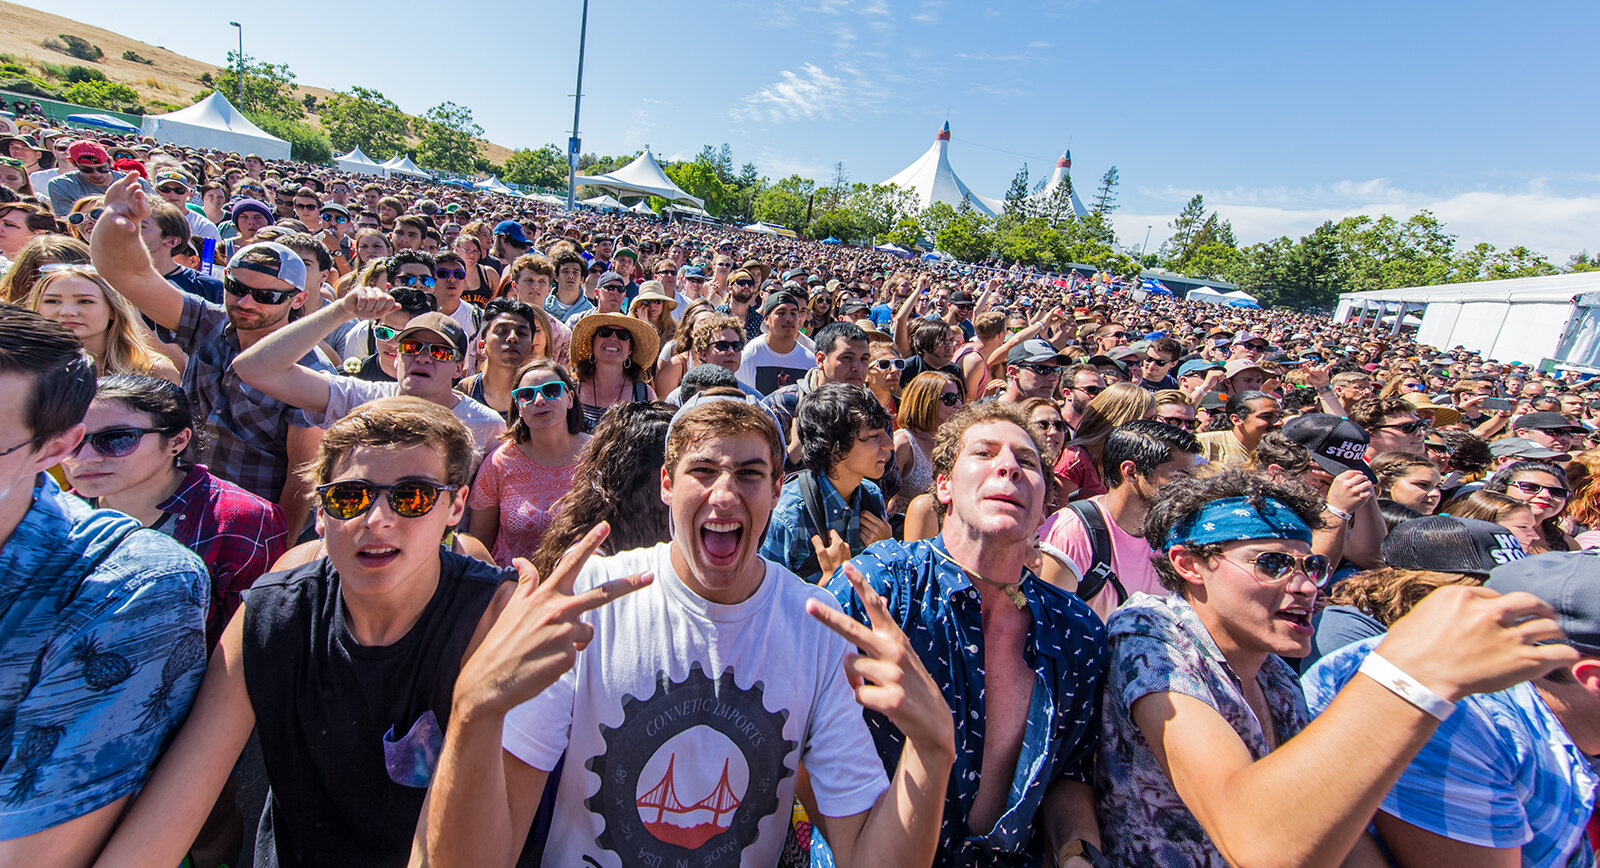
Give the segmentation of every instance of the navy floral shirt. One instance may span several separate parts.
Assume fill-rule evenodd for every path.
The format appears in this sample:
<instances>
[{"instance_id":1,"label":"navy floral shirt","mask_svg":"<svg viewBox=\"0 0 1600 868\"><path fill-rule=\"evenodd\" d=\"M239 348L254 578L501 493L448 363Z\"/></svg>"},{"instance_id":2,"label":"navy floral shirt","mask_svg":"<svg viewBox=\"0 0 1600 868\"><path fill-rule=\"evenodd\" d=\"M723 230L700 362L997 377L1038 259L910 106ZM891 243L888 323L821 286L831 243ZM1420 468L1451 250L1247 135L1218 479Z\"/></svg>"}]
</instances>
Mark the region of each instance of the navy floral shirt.
<instances>
[{"instance_id":1,"label":"navy floral shirt","mask_svg":"<svg viewBox=\"0 0 1600 868\"><path fill-rule=\"evenodd\" d=\"M941 538L904 543L890 540L876 543L852 561L892 612L955 714L956 755L947 793L935 866L1038 866L1048 847L1036 817L1049 786L1059 780L1090 782L1099 728L1098 705L1108 659L1105 627L1083 601L1025 572L1021 585L1033 620L1025 644L1026 663L1036 674L1020 755L1003 815L987 834L974 834L965 821L979 788L984 734L984 682L982 616L979 594L963 569L950 559ZM881 758L892 773L900 755L903 737L885 717L868 711L866 717ZM847 614L867 624L866 611L841 570L826 584Z\"/></svg>"},{"instance_id":2,"label":"navy floral shirt","mask_svg":"<svg viewBox=\"0 0 1600 868\"><path fill-rule=\"evenodd\" d=\"M1099 818L1105 853L1113 865L1169 868L1228 867L1224 860L1153 755L1129 710L1136 700L1152 693L1175 693L1197 699L1216 709L1240 736L1255 760L1271 751L1263 730L1243 694L1241 684L1191 605L1177 594L1162 598L1140 592L1114 611L1108 619L1112 660L1104 697L1096 784ZM1280 745L1304 728L1311 716L1294 671L1280 658L1269 655L1256 678L1269 706Z\"/></svg>"}]
</instances>

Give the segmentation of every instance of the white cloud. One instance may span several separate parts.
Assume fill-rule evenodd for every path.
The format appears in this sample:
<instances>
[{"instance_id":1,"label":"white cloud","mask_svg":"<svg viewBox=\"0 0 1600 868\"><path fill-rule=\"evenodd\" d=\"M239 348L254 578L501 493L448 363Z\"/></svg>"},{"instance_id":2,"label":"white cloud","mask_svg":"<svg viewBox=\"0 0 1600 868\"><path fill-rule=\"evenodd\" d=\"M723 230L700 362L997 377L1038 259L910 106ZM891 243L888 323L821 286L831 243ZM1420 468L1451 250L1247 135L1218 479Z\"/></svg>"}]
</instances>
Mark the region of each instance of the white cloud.
<instances>
[{"instance_id":1,"label":"white cloud","mask_svg":"<svg viewBox=\"0 0 1600 868\"><path fill-rule=\"evenodd\" d=\"M855 67L841 64L833 75L808 61L797 71L783 69L778 80L743 98L741 107L733 109L730 114L734 119L758 122L775 123L817 118L831 120L834 113L873 107L883 95L881 88L865 79Z\"/></svg>"},{"instance_id":2,"label":"white cloud","mask_svg":"<svg viewBox=\"0 0 1600 868\"><path fill-rule=\"evenodd\" d=\"M1551 190L1544 179L1534 179L1519 189L1471 191L1451 194L1431 194L1392 186L1386 179L1349 180L1311 189L1284 188L1239 188L1213 191L1170 188L1139 192L1173 204L1169 213L1117 213L1114 219L1123 243L1138 245L1145 225L1154 225L1150 245L1153 250L1170 231L1169 226L1183 203L1196 192L1204 194L1206 207L1231 222L1242 245L1286 235L1294 239L1308 233L1324 222L1357 215L1408 217L1426 208L1443 222L1446 231L1457 236L1458 250L1486 241L1501 249L1522 244L1547 255L1557 265L1579 250L1600 248L1600 234L1592 228L1600 224L1600 193L1582 194Z\"/></svg>"}]
</instances>

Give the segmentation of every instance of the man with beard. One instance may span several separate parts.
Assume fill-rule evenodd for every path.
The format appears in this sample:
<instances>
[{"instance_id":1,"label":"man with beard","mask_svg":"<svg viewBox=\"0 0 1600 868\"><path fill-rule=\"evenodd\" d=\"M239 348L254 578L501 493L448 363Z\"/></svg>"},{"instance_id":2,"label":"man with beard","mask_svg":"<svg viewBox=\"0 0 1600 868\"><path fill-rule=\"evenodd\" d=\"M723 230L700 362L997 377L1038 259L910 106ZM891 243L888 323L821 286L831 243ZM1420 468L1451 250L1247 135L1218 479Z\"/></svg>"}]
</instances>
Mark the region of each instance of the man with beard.
<instances>
[{"instance_id":1,"label":"man with beard","mask_svg":"<svg viewBox=\"0 0 1600 868\"><path fill-rule=\"evenodd\" d=\"M733 272L729 280L731 288L728 302L718 308L719 312L730 314L744 322L746 341L752 341L762 335L763 315L752 302L756 293L756 279L750 272L741 269Z\"/></svg>"},{"instance_id":2,"label":"man with beard","mask_svg":"<svg viewBox=\"0 0 1600 868\"><path fill-rule=\"evenodd\" d=\"M1063 369L1061 381L1063 397L1062 416L1069 428L1068 439L1073 436L1082 423L1082 417L1092 399L1106 388L1105 380L1095 367L1087 364L1076 364Z\"/></svg>"},{"instance_id":3,"label":"man with beard","mask_svg":"<svg viewBox=\"0 0 1600 868\"><path fill-rule=\"evenodd\" d=\"M462 668L412 860L444 868L512 864L563 753L545 865L613 867L662 864L777 865L803 767L818 812L812 816L844 867L874 864L890 854L906 864L929 864L935 857L939 810L954 752L952 713L883 603L855 574L870 628L841 615L824 592L757 554L782 486L780 433L765 411L737 396L701 393L677 414L668 429L659 492L671 510L672 541L603 557L593 556L610 529L602 523L571 548L543 582L528 569L503 612ZM861 708L883 714L906 737L890 780L876 760ZM711 811L686 811L674 793L706 794Z\"/></svg>"},{"instance_id":4,"label":"man with beard","mask_svg":"<svg viewBox=\"0 0 1600 868\"><path fill-rule=\"evenodd\" d=\"M306 270L302 259L286 247L271 242L245 246L229 260L225 307L181 291L157 273L139 236L140 223L150 215L150 202L135 177L120 180L107 189L105 211L92 237L91 256L99 272L156 324L175 333L175 344L189 355L182 384L211 441L200 459L214 474L281 506L292 538L305 526L310 507L301 479L288 471L313 459L321 432L297 409L245 385L231 368L239 354L287 325L305 301ZM327 374L333 369L310 346L299 361L309 369Z\"/></svg>"},{"instance_id":5,"label":"man with beard","mask_svg":"<svg viewBox=\"0 0 1600 868\"><path fill-rule=\"evenodd\" d=\"M1007 352L1006 388L1001 397L1002 401L1019 405L1030 398L1054 398L1059 387L1062 367L1068 360L1066 356L1056 351L1054 346L1042 339L1030 339L1017 344Z\"/></svg>"}]
</instances>

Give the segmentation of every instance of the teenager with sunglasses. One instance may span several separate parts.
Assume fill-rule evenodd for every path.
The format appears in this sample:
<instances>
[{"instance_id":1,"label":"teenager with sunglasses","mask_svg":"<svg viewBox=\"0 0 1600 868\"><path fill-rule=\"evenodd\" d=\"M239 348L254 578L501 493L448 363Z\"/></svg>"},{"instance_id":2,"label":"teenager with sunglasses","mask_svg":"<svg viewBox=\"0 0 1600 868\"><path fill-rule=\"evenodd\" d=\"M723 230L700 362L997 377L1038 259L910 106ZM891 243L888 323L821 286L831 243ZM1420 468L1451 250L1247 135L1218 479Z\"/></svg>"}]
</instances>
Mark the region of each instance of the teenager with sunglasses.
<instances>
[{"instance_id":1,"label":"teenager with sunglasses","mask_svg":"<svg viewBox=\"0 0 1600 868\"><path fill-rule=\"evenodd\" d=\"M1565 471L1558 465L1542 461L1516 461L1500 469L1484 484L1484 490L1505 495L1527 504L1538 527L1538 539L1526 547L1530 554L1537 554L1552 551L1576 551L1579 547L1576 541L1562 529L1560 521L1572 494Z\"/></svg>"},{"instance_id":2,"label":"teenager with sunglasses","mask_svg":"<svg viewBox=\"0 0 1600 868\"><path fill-rule=\"evenodd\" d=\"M104 195L112 184L126 177L125 173L113 170L113 162L106 148L95 141L83 140L70 145L68 156L68 167L63 167L63 173L49 180L46 189L51 209L56 215L66 215L80 198L93 195ZM133 178L146 193L153 194L155 190L141 177L134 173Z\"/></svg>"},{"instance_id":3,"label":"teenager with sunglasses","mask_svg":"<svg viewBox=\"0 0 1600 868\"><path fill-rule=\"evenodd\" d=\"M480 456L491 450L506 424L498 412L454 390L463 372L467 338L453 319L435 311L415 317L395 335L397 354L395 383L371 382L317 370L298 362L337 327L351 319L376 320L401 307L386 291L363 287L258 343L235 360L234 371L246 384L302 410L311 422L326 427L361 405L381 397L403 395L421 398L451 410L472 432Z\"/></svg>"},{"instance_id":4,"label":"teenager with sunglasses","mask_svg":"<svg viewBox=\"0 0 1600 868\"><path fill-rule=\"evenodd\" d=\"M1394 623L1375 651L1378 657L1313 722L1295 673L1282 658L1305 656L1313 634L1311 616L1330 573L1328 559L1311 551L1324 503L1298 487L1273 483L1248 470L1230 469L1208 477L1178 480L1165 489L1146 517L1143 534L1161 554L1154 564L1167 596L1136 595L1108 619L1112 661L1104 697L1097 780L1100 825L1111 864L1339 866L1386 864L1366 828L1386 793L1460 697L1503 689L1579 656L1569 645L1542 643L1562 637L1550 607L1529 594L1498 595L1461 587L1440 588Z\"/></svg>"},{"instance_id":5,"label":"teenager with sunglasses","mask_svg":"<svg viewBox=\"0 0 1600 868\"><path fill-rule=\"evenodd\" d=\"M510 401L514 415L499 447L486 457L476 476L469 505L472 510L469 533L490 548L496 564L510 564L513 558L532 558L555 518L557 501L572 488L580 456L590 437L584 431L584 417L577 398L577 381L558 364L547 359L534 359L517 369Z\"/></svg>"},{"instance_id":6,"label":"teenager with sunglasses","mask_svg":"<svg viewBox=\"0 0 1600 868\"><path fill-rule=\"evenodd\" d=\"M452 414L435 404L407 396L368 403L330 427L305 476L316 493L317 521L327 544L324 558L259 580L226 628L188 721L100 858L104 865L168 867L180 862L254 729L259 737L271 797L259 828L255 851L272 864L403 865L450 715L457 671L513 589L505 572L441 548L439 541L465 512L474 446L471 434Z\"/></svg>"},{"instance_id":7,"label":"teenager with sunglasses","mask_svg":"<svg viewBox=\"0 0 1600 868\"><path fill-rule=\"evenodd\" d=\"M122 179L106 192L106 211L91 241L92 260L103 277L157 325L175 332L175 345L189 355L182 382L210 443L199 458L212 473L281 506L291 536L297 536L309 517L309 501L288 468L308 462L315 453L317 434L301 410L243 384L232 367L240 352L287 326L304 301L305 265L290 249L270 242L247 246L231 257L224 285L225 306L214 305L178 289L155 270L139 236L140 224L151 214L147 194L131 179ZM299 361L311 371L331 372L331 366L308 346Z\"/></svg>"},{"instance_id":8,"label":"teenager with sunglasses","mask_svg":"<svg viewBox=\"0 0 1600 868\"><path fill-rule=\"evenodd\" d=\"M1367 431L1371 439L1371 455L1386 452L1403 452L1423 456L1427 454L1423 445L1429 427L1427 422L1419 416L1411 404L1399 398L1372 398L1357 402L1349 408L1349 418Z\"/></svg>"}]
</instances>

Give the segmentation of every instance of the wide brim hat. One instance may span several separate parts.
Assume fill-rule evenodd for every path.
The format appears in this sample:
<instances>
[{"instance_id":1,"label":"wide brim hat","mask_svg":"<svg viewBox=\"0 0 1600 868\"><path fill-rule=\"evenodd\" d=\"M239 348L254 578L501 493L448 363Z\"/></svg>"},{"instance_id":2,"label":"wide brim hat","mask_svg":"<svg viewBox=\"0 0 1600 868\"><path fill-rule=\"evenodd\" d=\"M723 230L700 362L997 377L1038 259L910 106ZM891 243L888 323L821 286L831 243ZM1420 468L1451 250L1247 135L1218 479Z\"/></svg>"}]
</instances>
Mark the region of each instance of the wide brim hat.
<instances>
[{"instance_id":1,"label":"wide brim hat","mask_svg":"<svg viewBox=\"0 0 1600 868\"><path fill-rule=\"evenodd\" d=\"M653 326L641 319L616 313L590 313L581 317L574 326L570 346L571 360L574 366L592 357L592 345L595 332L599 327L607 325L627 329L632 337L632 359L639 368L646 369L656 362L659 349L659 336Z\"/></svg>"},{"instance_id":2,"label":"wide brim hat","mask_svg":"<svg viewBox=\"0 0 1600 868\"><path fill-rule=\"evenodd\" d=\"M633 299L633 305L643 301L658 301L664 303L664 311L669 313L678 307L676 299L672 296L665 293L663 284L658 281L651 280L644 283L639 294Z\"/></svg>"}]
</instances>

